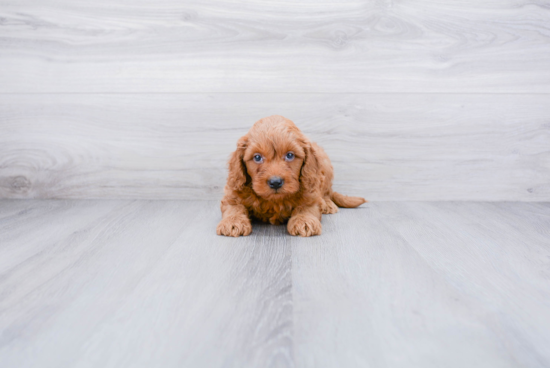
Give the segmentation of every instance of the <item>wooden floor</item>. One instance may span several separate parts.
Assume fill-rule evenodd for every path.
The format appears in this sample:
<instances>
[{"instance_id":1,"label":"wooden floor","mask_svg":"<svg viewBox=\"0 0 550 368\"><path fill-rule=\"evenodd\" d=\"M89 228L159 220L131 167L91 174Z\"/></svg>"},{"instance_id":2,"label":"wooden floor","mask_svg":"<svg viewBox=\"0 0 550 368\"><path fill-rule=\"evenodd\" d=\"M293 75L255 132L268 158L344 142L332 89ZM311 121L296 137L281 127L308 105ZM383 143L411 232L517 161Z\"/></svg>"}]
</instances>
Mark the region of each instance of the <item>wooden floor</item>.
<instances>
[{"instance_id":1,"label":"wooden floor","mask_svg":"<svg viewBox=\"0 0 550 368\"><path fill-rule=\"evenodd\" d=\"M549 367L550 361L550 203L406 202L376 202L323 218L324 234L310 239L290 237L283 226L256 224L252 236L234 239L215 236L215 227L220 218L217 202L98 200L0 200L0 367Z\"/></svg>"}]
</instances>

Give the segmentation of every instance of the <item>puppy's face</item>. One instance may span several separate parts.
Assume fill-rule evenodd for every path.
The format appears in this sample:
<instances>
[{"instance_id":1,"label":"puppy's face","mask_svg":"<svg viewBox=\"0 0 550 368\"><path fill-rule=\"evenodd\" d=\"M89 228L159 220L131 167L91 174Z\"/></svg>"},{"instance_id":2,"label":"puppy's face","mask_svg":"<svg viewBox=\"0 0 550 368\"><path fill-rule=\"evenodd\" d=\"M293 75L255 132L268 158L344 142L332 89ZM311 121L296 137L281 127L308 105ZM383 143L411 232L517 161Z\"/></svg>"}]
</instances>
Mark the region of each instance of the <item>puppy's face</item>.
<instances>
[{"instance_id":1,"label":"puppy's face","mask_svg":"<svg viewBox=\"0 0 550 368\"><path fill-rule=\"evenodd\" d=\"M252 181L252 187L256 194L265 199L271 200L276 199L281 199L287 196L298 192L300 188L300 173L305 157L305 151L297 139L290 134L272 134L258 135L250 138L246 149L243 156L243 162Z\"/></svg>"}]
</instances>

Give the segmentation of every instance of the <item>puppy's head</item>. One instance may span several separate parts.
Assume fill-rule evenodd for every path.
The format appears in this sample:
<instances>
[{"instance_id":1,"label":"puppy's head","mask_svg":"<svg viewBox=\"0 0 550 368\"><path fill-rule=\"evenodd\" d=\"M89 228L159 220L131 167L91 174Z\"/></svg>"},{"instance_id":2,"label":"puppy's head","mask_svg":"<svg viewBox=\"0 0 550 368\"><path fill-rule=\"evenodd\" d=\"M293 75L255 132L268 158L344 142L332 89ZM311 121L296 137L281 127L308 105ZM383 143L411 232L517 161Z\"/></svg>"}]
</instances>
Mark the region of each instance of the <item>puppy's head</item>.
<instances>
[{"instance_id":1,"label":"puppy's head","mask_svg":"<svg viewBox=\"0 0 550 368\"><path fill-rule=\"evenodd\" d=\"M277 200L296 193L305 188L314 186L317 179L317 162L311 143L300 131L293 122L281 116L271 116L260 120L254 124L248 133L238 141L236 150L231 157L229 164L230 170L228 184L236 191L242 190L245 185L250 184L257 195L268 200Z\"/></svg>"}]
</instances>

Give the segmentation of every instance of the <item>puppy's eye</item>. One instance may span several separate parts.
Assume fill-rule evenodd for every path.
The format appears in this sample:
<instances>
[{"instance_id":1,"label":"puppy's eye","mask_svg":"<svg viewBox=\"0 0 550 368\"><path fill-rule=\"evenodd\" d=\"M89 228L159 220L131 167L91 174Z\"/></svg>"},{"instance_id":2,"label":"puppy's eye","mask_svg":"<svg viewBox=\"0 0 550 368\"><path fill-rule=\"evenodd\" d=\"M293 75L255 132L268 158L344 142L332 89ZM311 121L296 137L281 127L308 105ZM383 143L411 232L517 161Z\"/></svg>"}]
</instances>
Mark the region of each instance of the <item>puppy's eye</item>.
<instances>
[{"instance_id":1,"label":"puppy's eye","mask_svg":"<svg viewBox=\"0 0 550 368\"><path fill-rule=\"evenodd\" d=\"M253 160L257 163L261 163L263 160L262 156L258 154L257 154L253 156Z\"/></svg>"},{"instance_id":2,"label":"puppy's eye","mask_svg":"<svg viewBox=\"0 0 550 368\"><path fill-rule=\"evenodd\" d=\"M295 156L293 152L288 152L285 156L285 160L287 161L291 161L293 160Z\"/></svg>"}]
</instances>

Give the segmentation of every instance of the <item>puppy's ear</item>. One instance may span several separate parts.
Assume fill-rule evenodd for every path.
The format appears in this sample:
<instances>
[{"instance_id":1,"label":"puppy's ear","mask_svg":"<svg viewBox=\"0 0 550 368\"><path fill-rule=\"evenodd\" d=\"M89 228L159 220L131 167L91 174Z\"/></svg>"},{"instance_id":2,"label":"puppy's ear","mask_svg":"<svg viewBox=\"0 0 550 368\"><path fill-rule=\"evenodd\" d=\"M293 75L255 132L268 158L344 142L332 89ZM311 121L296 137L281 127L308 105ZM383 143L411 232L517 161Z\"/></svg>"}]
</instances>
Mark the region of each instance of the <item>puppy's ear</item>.
<instances>
[{"instance_id":1,"label":"puppy's ear","mask_svg":"<svg viewBox=\"0 0 550 368\"><path fill-rule=\"evenodd\" d=\"M309 141L304 141L305 154L305 158L301 170L300 182L305 193L311 193L317 191L320 185L320 177L318 173L319 169L319 163L317 158L317 154L315 149Z\"/></svg>"},{"instance_id":2,"label":"puppy's ear","mask_svg":"<svg viewBox=\"0 0 550 368\"><path fill-rule=\"evenodd\" d=\"M242 190L244 186L249 178L247 172L246 167L243 161L243 155L248 143L248 136L244 136L239 139L237 143L237 147L236 151L232 153L229 162L229 173L228 177L227 184L232 190L238 191Z\"/></svg>"}]
</instances>

